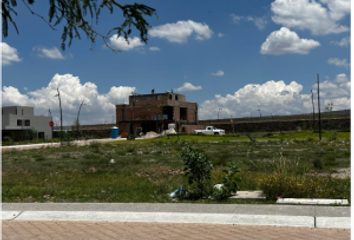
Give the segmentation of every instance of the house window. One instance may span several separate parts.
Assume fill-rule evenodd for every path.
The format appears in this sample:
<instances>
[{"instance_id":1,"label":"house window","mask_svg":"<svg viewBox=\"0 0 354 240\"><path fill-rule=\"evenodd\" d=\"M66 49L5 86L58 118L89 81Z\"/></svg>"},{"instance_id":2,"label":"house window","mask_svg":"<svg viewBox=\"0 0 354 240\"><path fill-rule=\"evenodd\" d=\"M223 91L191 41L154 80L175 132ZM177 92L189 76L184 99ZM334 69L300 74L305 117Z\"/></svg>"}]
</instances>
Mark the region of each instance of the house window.
<instances>
[{"instance_id":1,"label":"house window","mask_svg":"<svg viewBox=\"0 0 354 240\"><path fill-rule=\"evenodd\" d=\"M25 120L25 126L30 126L30 120Z\"/></svg>"},{"instance_id":2,"label":"house window","mask_svg":"<svg viewBox=\"0 0 354 240\"><path fill-rule=\"evenodd\" d=\"M15 114L17 115L17 107L15 110Z\"/></svg>"},{"instance_id":3,"label":"house window","mask_svg":"<svg viewBox=\"0 0 354 240\"><path fill-rule=\"evenodd\" d=\"M169 95L169 99L172 100L172 95Z\"/></svg>"},{"instance_id":4,"label":"house window","mask_svg":"<svg viewBox=\"0 0 354 240\"><path fill-rule=\"evenodd\" d=\"M176 95L175 98L175 100L178 100L178 95Z\"/></svg>"},{"instance_id":5,"label":"house window","mask_svg":"<svg viewBox=\"0 0 354 240\"><path fill-rule=\"evenodd\" d=\"M17 120L17 126L22 126L22 120Z\"/></svg>"},{"instance_id":6,"label":"house window","mask_svg":"<svg viewBox=\"0 0 354 240\"><path fill-rule=\"evenodd\" d=\"M181 107L180 110L180 120L187 120L188 110L186 107Z\"/></svg>"}]
</instances>

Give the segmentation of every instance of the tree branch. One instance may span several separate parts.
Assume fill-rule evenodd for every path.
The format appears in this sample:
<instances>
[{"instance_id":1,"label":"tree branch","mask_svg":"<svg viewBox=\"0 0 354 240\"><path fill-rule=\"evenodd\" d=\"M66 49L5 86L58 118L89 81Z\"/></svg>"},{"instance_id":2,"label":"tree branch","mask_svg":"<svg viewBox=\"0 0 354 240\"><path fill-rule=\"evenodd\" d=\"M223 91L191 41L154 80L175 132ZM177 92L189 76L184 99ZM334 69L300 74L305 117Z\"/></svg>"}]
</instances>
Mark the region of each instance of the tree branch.
<instances>
[{"instance_id":1,"label":"tree branch","mask_svg":"<svg viewBox=\"0 0 354 240\"><path fill-rule=\"evenodd\" d=\"M22 1L28 9L32 15L34 15L42 19L52 30L56 31L57 29L53 26L47 21L46 21L42 15L35 13L37 12L32 11L32 10L25 1L26 0L22 0Z\"/></svg>"},{"instance_id":2,"label":"tree branch","mask_svg":"<svg viewBox=\"0 0 354 240\"><path fill-rule=\"evenodd\" d=\"M102 38L106 46L114 52L120 52L120 50L112 48L107 41L112 35L116 33L118 37L123 36L129 45L128 37L132 31L132 24L140 33L140 38L142 42L147 43L148 37L147 39L148 29L151 27L144 17L149 16L156 15L156 9L138 3L122 5L115 0L49 0L50 5L48 14L49 16L48 21L41 15L32 10L29 5L33 4L35 0L21 0L30 13L40 18L53 30L57 30L56 26L61 23L65 19L64 27L61 36L62 40L61 47L64 51L66 46L70 47L73 39L76 38L81 39L80 32L82 31L90 40L92 44L91 49L93 49L97 37ZM92 22L95 18L97 24L101 9L106 8L113 14L114 6L120 9L125 19L121 24L113 28L105 35L101 34L94 29ZM17 27L11 16L12 13L17 14L12 8L17 6L16 0L2 0L3 34L6 38L8 34L8 23L10 20L18 33ZM86 21L85 17L91 18L91 24L88 18ZM54 24L52 23L53 19L55 20ZM89 12L89 17L87 16Z\"/></svg>"}]
</instances>

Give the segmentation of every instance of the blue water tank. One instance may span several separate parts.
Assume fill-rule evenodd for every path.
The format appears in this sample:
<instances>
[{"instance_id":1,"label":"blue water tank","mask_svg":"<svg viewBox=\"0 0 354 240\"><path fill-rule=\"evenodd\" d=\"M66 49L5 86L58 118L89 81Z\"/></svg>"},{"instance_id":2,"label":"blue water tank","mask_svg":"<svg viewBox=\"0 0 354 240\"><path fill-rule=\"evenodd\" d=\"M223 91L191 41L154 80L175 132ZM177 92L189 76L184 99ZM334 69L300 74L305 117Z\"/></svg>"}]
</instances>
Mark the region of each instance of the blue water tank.
<instances>
[{"instance_id":1,"label":"blue water tank","mask_svg":"<svg viewBox=\"0 0 354 240\"><path fill-rule=\"evenodd\" d=\"M118 138L119 134L119 130L118 127L112 127L111 130L111 138L113 139Z\"/></svg>"}]
</instances>

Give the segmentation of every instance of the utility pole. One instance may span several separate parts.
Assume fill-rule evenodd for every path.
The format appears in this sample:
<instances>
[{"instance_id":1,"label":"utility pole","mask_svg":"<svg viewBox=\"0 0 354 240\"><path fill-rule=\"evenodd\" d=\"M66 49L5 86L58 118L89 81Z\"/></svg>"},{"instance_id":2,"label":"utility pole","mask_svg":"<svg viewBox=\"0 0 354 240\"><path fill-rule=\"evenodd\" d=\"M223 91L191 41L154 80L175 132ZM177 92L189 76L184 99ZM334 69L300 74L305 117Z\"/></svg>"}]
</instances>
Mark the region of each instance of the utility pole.
<instances>
[{"instance_id":1,"label":"utility pole","mask_svg":"<svg viewBox=\"0 0 354 240\"><path fill-rule=\"evenodd\" d=\"M218 118L219 120L219 116L221 108L219 108L218 114Z\"/></svg>"},{"instance_id":2,"label":"utility pole","mask_svg":"<svg viewBox=\"0 0 354 240\"><path fill-rule=\"evenodd\" d=\"M59 100L60 116L60 133L61 143L62 145L63 134L62 119L62 111L61 100L59 88L57 88L58 95L57 93L55 96L56 98L57 96Z\"/></svg>"},{"instance_id":3,"label":"utility pole","mask_svg":"<svg viewBox=\"0 0 354 240\"><path fill-rule=\"evenodd\" d=\"M83 100L79 108L77 116L76 127L76 137L78 141L79 127L79 117L82 106L84 104L84 100Z\"/></svg>"},{"instance_id":4,"label":"utility pole","mask_svg":"<svg viewBox=\"0 0 354 240\"><path fill-rule=\"evenodd\" d=\"M53 126L51 126L51 146L53 143ZM53 119L52 118L51 110L49 109L48 111L51 118L51 123Z\"/></svg>"},{"instance_id":5,"label":"utility pole","mask_svg":"<svg viewBox=\"0 0 354 240\"><path fill-rule=\"evenodd\" d=\"M322 139L321 134L321 119L320 104L320 96L319 81L319 74L317 74L317 78L318 92L318 109L319 117L318 121L319 127L319 137L320 141Z\"/></svg>"},{"instance_id":6,"label":"utility pole","mask_svg":"<svg viewBox=\"0 0 354 240\"><path fill-rule=\"evenodd\" d=\"M315 130L315 109L313 97L313 92L311 88L312 101L313 111L313 118L312 125L312 129Z\"/></svg>"}]
</instances>

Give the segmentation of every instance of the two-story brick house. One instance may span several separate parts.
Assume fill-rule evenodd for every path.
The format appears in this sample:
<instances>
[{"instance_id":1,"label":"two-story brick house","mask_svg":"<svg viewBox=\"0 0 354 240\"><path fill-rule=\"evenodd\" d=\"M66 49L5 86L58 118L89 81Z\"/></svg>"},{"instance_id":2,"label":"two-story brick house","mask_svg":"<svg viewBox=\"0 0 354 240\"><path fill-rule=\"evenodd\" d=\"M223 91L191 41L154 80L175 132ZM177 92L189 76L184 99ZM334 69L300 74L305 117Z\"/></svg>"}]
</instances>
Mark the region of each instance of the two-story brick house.
<instances>
[{"instance_id":1,"label":"two-story brick house","mask_svg":"<svg viewBox=\"0 0 354 240\"><path fill-rule=\"evenodd\" d=\"M191 102L187 102L185 95L181 94L166 92L168 93L156 93L136 95L129 96L129 104L122 104L116 105L116 120L121 132L125 130L132 133L136 131L137 128L141 128L144 133L151 131L159 133L168 128L168 124L172 123L176 124L176 130L182 132L191 132L198 123L198 107L197 103Z\"/></svg>"}]
</instances>

